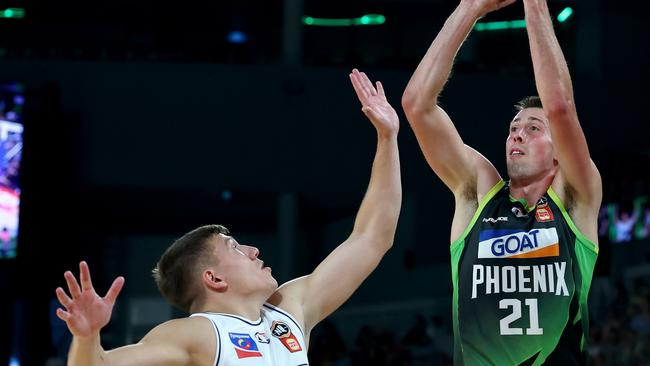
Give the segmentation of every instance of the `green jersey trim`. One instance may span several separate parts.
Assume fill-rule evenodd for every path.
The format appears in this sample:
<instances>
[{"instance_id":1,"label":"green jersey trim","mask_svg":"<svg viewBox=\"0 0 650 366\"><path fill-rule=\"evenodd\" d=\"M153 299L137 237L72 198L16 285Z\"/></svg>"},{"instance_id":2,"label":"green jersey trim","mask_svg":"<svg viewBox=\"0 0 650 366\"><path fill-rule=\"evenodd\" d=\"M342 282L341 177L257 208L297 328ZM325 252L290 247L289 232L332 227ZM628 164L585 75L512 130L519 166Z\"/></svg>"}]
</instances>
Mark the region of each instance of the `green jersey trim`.
<instances>
[{"instance_id":1,"label":"green jersey trim","mask_svg":"<svg viewBox=\"0 0 650 366\"><path fill-rule=\"evenodd\" d=\"M466 237L469 233L478 219L483 210L487 204L501 189L505 185L505 181L501 180L495 184L482 199L472 219L464 231L462 235L451 244L452 248L458 244L459 242L463 242Z\"/></svg>"},{"instance_id":2,"label":"green jersey trim","mask_svg":"<svg viewBox=\"0 0 650 366\"><path fill-rule=\"evenodd\" d=\"M464 247L465 239L475 224L486 205L505 185L505 181L501 180L495 184L482 199L472 219L461 236L450 245L452 266L451 267L452 273L453 295L452 311L453 315L453 332L456 340L459 336L460 332L458 318L458 308L459 304L458 299L458 277L459 263ZM461 352L464 347L461 342Z\"/></svg>"},{"instance_id":3,"label":"green jersey trim","mask_svg":"<svg viewBox=\"0 0 650 366\"><path fill-rule=\"evenodd\" d=\"M577 240L598 255L599 250L598 245L586 237L575 225L575 224L569 215L558 195L554 191L550 186L547 192L551 198L560 209L566 221L573 232L576 236Z\"/></svg>"},{"instance_id":4,"label":"green jersey trim","mask_svg":"<svg viewBox=\"0 0 650 366\"><path fill-rule=\"evenodd\" d=\"M581 275L580 296L578 300L580 309L577 313L573 323L574 324L581 320L583 325L583 336L581 340L581 347L583 350L586 345L586 339L585 334L587 333L589 324L588 309L588 295L599 250L598 245L586 237L575 225L557 194L549 186L548 193L551 198L560 209L565 220L568 224L570 228L576 236L575 253Z\"/></svg>"}]
</instances>

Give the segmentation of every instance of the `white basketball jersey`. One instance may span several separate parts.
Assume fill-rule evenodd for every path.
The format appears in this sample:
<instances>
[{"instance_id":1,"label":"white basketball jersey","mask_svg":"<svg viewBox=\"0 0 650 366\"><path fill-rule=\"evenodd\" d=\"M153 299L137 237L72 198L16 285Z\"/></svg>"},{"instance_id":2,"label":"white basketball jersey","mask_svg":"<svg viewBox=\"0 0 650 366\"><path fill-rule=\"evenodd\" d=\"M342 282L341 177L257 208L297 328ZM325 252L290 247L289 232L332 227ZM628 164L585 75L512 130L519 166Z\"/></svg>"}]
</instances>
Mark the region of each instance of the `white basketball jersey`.
<instances>
[{"instance_id":1,"label":"white basketball jersey","mask_svg":"<svg viewBox=\"0 0 650 366\"><path fill-rule=\"evenodd\" d=\"M207 318L212 322L217 339L218 347L215 357L215 366L231 366L235 365L254 366L308 366L307 349L307 344L305 344L303 331L293 317L286 312L269 304L264 304L261 310L261 318L253 322L239 316L222 313L195 313L190 316L199 316Z\"/></svg>"}]
</instances>

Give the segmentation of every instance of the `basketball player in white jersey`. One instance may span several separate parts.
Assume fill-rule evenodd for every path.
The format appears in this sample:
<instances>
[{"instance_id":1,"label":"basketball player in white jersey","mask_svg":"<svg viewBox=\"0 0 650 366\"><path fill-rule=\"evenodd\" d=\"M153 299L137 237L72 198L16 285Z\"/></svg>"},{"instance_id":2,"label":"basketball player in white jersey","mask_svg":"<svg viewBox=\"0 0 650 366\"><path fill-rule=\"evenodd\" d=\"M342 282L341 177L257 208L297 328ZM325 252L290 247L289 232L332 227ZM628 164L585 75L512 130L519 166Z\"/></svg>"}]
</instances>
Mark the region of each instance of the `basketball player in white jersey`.
<instances>
[{"instance_id":1,"label":"basketball player in white jersey","mask_svg":"<svg viewBox=\"0 0 650 366\"><path fill-rule=\"evenodd\" d=\"M99 365L199 365L203 366L252 365L296 366L308 364L307 353L310 332L314 326L342 305L376 267L383 256L392 246L401 204L400 167L397 140L399 122L397 114L387 101L381 83L372 84L366 75L355 69L349 76L362 106L362 110L376 128L378 142L368 189L358 212L351 235L317 266L311 274L293 280L279 287L270 270L258 257L258 248L238 243L223 226L213 225L197 228L174 242L163 255L154 272L158 287L170 303L190 313L190 317L171 320L156 326L138 343L107 351L101 347L100 330L109 322L114 303L124 283L124 278L118 276L104 297L100 297L93 288L87 264L80 262L80 286L71 271L64 273L70 295L61 288L56 289L57 297L65 309L57 309L57 315L66 322L74 337L69 354L68 365L94 366Z\"/></svg>"}]
</instances>

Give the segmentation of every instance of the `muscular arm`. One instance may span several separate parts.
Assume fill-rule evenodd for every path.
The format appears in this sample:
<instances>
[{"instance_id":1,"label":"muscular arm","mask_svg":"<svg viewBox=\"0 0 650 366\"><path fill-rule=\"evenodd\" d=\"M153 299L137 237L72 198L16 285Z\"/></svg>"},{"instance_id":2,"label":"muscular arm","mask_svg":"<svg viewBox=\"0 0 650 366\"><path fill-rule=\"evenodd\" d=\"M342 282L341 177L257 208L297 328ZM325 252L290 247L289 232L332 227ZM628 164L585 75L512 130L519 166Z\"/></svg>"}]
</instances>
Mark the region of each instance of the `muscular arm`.
<instances>
[{"instance_id":1,"label":"muscular arm","mask_svg":"<svg viewBox=\"0 0 650 366\"><path fill-rule=\"evenodd\" d=\"M447 20L412 76L402 97L402 105L426 159L432 169L457 197L466 188L462 186L465 182L478 183L479 175L486 175L486 188L477 188L480 196L482 190L487 191L499 178L497 171L484 157L465 146L452 121L442 108L437 105L438 97L451 72L454 59L460 47L473 27L477 19L489 11L508 5L515 0L506 1L461 1L459 5Z\"/></svg>"},{"instance_id":2,"label":"muscular arm","mask_svg":"<svg viewBox=\"0 0 650 366\"><path fill-rule=\"evenodd\" d=\"M364 74L355 71L350 75L356 91L363 105L362 109L377 129L377 147L368 188L357 214L352 232L348 238L323 260L311 274L293 281L281 287L271 301L288 310L302 319L307 333L319 322L343 304L377 266L383 256L392 246L401 205L401 187L400 166L397 139L398 123L397 115L386 101L381 84L377 84L376 90Z\"/></svg>"},{"instance_id":3,"label":"muscular arm","mask_svg":"<svg viewBox=\"0 0 650 366\"><path fill-rule=\"evenodd\" d=\"M208 319L190 318L169 321L158 326L151 331L137 344L119 348L107 352L101 347L100 331L110 320L114 303L124 283L124 277L119 277L115 280L105 296L100 298L93 287L87 262L80 262L80 284L69 270L64 274L70 296L60 287L56 289L56 296L65 309L57 308L57 316L67 323L68 328L74 336L68 356L68 365L92 366L165 365L208 365L213 362L214 354L215 336Z\"/></svg>"},{"instance_id":4,"label":"muscular arm","mask_svg":"<svg viewBox=\"0 0 650 366\"><path fill-rule=\"evenodd\" d=\"M75 337L69 354L68 365L77 365L92 366L96 365L125 366L166 365L170 366L191 365L210 365L214 354L215 337L208 320L196 317L169 321L158 326L151 330L140 342L108 351L104 351L99 344L99 336L88 339L82 339Z\"/></svg>"},{"instance_id":5,"label":"muscular arm","mask_svg":"<svg viewBox=\"0 0 650 366\"><path fill-rule=\"evenodd\" d=\"M526 22L537 89L546 113L548 115L556 156L559 162L562 179L574 193L576 203L587 206L589 211L597 215L602 195L601 179L597 169L590 156L586 140L578 119L574 99L572 84L567 65L554 31L546 0L524 0Z\"/></svg>"}]
</instances>

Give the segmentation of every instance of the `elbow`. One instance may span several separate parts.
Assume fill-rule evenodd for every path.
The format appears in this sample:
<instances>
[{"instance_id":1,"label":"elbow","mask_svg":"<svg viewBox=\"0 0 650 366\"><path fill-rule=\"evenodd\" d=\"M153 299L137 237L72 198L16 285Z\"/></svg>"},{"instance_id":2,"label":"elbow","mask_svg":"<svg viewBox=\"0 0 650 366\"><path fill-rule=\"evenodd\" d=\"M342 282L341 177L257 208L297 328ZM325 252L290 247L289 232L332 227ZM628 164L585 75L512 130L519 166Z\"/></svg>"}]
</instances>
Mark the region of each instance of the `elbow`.
<instances>
[{"instance_id":1,"label":"elbow","mask_svg":"<svg viewBox=\"0 0 650 366\"><path fill-rule=\"evenodd\" d=\"M403 108L405 112L412 110L416 104L416 94L412 89L412 87L408 86L405 90L402 96L401 101L402 108Z\"/></svg>"},{"instance_id":2,"label":"elbow","mask_svg":"<svg viewBox=\"0 0 650 366\"><path fill-rule=\"evenodd\" d=\"M407 88L402 96L401 103L404 112L408 120L411 125L422 119L420 116L425 115L431 112L431 110L437 106L437 98L432 101L423 101L422 98L419 98L417 93L411 89Z\"/></svg>"},{"instance_id":3,"label":"elbow","mask_svg":"<svg viewBox=\"0 0 650 366\"><path fill-rule=\"evenodd\" d=\"M555 121L565 120L566 118L574 113L574 106L572 102L569 98L558 98L557 100L553 101L547 105L545 105L546 114L550 120Z\"/></svg>"}]
</instances>

